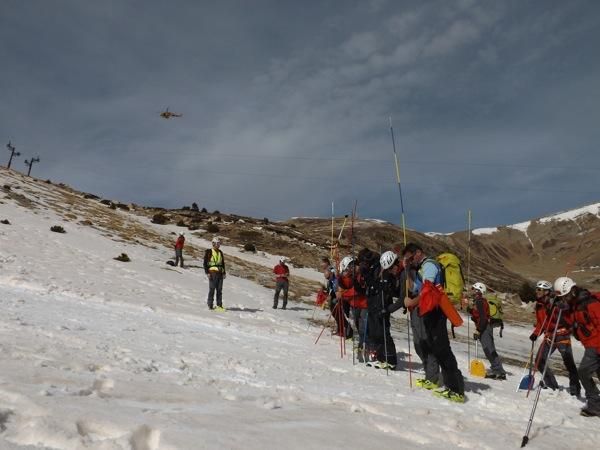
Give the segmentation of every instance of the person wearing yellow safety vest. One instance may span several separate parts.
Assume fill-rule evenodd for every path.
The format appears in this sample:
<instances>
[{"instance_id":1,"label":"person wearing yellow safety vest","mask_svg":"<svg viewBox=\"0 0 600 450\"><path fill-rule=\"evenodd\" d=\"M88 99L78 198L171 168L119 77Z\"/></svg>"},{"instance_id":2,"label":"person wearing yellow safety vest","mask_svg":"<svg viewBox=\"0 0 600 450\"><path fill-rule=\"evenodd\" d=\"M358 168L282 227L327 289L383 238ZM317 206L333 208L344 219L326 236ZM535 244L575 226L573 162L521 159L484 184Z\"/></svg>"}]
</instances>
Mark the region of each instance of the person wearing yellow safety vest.
<instances>
[{"instance_id":1,"label":"person wearing yellow safety vest","mask_svg":"<svg viewBox=\"0 0 600 450\"><path fill-rule=\"evenodd\" d=\"M208 307L211 310L215 309L214 306L214 296L216 290L216 300L217 304L216 309L218 311L224 311L222 303L222 293L223 281L226 276L224 256L220 248L221 241L220 238L215 236L212 240L212 248L206 250L204 257L204 269L209 281L209 289L207 301Z\"/></svg>"}]
</instances>

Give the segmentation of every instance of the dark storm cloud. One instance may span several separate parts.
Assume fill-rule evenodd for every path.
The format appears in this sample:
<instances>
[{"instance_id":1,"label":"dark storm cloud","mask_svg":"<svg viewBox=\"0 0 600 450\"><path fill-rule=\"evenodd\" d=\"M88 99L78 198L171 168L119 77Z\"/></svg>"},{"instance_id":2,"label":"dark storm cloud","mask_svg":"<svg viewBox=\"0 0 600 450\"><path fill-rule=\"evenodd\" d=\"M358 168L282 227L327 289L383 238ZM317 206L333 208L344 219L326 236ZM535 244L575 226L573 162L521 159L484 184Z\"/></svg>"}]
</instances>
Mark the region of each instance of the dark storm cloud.
<instances>
[{"instance_id":1,"label":"dark storm cloud","mask_svg":"<svg viewBox=\"0 0 600 450\"><path fill-rule=\"evenodd\" d=\"M473 208L476 226L509 223L598 200L597 183L600 160L597 154L600 64L596 55L600 21L600 5L593 1L563 2L335 2L63 1L6 1L0 9L0 53L4 66L0 76L0 131L26 155L41 155L42 163L33 170L41 177L64 181L78 188L137 203L177 207L194 201L211 209L282 219L302 215L329 215L332 200L340 214L349 211L357 198L360 215L398 222L400 212L388 120L393 115L409 227L441 231L465 228L466 209ZM185 113L181 119L163 120L157 114L165 108Z\"/></svg>"}]
</instances>

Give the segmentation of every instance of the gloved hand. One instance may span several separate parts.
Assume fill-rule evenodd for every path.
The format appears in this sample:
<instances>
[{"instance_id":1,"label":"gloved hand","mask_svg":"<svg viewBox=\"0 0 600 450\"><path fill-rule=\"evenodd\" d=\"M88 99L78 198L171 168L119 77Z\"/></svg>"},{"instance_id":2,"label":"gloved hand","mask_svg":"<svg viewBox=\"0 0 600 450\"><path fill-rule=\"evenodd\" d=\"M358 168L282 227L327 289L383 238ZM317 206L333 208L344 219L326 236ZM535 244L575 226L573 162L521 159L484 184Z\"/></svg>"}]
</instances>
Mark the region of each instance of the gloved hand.
<instances>
[{"instance_id":1,"label":"gloved hand","mask_svg":"<svg viewBox=\"0 0 600 450\"><path fill-rule=\"evenodd\" d=\"M533 342L535 342L537 340L538 336L537 334L533 333L529 336L529 339Z\"/></svg>"},{"instance_id":2,"label":"gloved hand","mask_svg":"<svg viewBox=\"0 0 600 450\"><path fill-rule=\"evenodd\" d=\"M569 307L568 303L563 300L555 302L555 306L559 309L563 311L565 311L569 309Z\"/></svg>"},{"instance_id":3,"label":"gloved hand","mask_svg":"<svg viewBox=\"0 0 600 450\"><path fill-rule=\"evenodd\" d=\"M479 332L475 332L473 335L473 339L477 341L478 340L480 339L480 334Z\"/></svg>"},{"instance_id":4,"label":"gloved hand","mask_svg":"<svg viewBox=\"0 0 600 450\"><path fill-rule=\"evenodd\" d=\"M406 315L408 311L409 310L405 307L403 307L403 314L405 314Z\"/></svg>"}]
</instances>

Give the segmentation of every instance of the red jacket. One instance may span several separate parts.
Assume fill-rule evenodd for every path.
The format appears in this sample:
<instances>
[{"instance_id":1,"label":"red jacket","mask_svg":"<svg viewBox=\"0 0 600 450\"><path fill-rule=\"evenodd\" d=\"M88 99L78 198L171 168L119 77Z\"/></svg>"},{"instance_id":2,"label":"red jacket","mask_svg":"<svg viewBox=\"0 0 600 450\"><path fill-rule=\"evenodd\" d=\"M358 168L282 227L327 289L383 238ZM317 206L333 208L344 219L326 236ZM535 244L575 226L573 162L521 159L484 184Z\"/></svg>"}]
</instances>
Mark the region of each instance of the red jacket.
<instances>
[{"instance_id":1,"label":"red jacket","mask_svg":"<svg viewBox=\"0 0 600 450\"><path fill-rule=\"evenodd\" d=\"M542 332L542 331L546 329L546 301L536 301L535 307L535 311L536 321L533 332L538 337Z\"/></svg>"},{"instance_id":2,"label":"red jacket","mask_svg":"<svg viewBox=\"0 0 600 450\"><path fill-rule=\"evenodd\" d=\"M277 280L280 281L287 280L287 276L289 275L289 269L287 265L280 263L274 267L273 271L276 275Z\"/></svg>"},{"instance_id":3,"label":"red jacket","mask_svg":"<svg viewBox=\"0 0 600 450\"><path fill-rule=\"evenodd\" d=\"M354 282L355 280L350 276L345 275L338 278L338 287L342 292L342 300L348 302L352 308L356 308L363 309L367 309L367 298L364 292L359 292L359 289L355 289Z\"/></svg>"},{"instance_id":4,"label":"red jacket","mask_svg":"<svg viewBox=\"0 0 600 450\"><path fill-rule=\"evenodd\" d=\"M175 246L176 249L182 249L184 245L185 239L185 237L183 236L179 236L176 241Z\"/></svg>"},{"instance_id":5,"label":"red jacket","mask_svg":"<svg viewBox=\"0 0 600 450\"><path fill-rule=\"evenodd\" d=\"M536 302L536 324L533 333L538 336L543 332L547 338L551 338L557 325L558 314L559 310L549 301L547 302ZM556 340L566 340L572 330L573 319L571 310L562 310L561 317L556 333Z\"/></svg>"},{"instance_id":6,"label":"red jacket","mask_svg":"<svg viewBox=\"0 0 600 450\"><path fill-rule=\"evenodd\" d=\"M593 348L600 352L600 299L590 293L589 291L583 290L579 295L577 301L572 310L572 319L574 326L576 336L585 348Z\"/></svg>"},{"instance_id":7,"label":"red jacket","mask_svg":"<svg viewBox=\"0 0 600 450\"><path fill-rule=\"evenodd\" d=\"M475 324L478 331L482 332L486 329L489 324L490 320L490 312L489 305L487 301L484 297L474 299L474 307L470 310L471 318Z\"/></svg>"}]
</instances>

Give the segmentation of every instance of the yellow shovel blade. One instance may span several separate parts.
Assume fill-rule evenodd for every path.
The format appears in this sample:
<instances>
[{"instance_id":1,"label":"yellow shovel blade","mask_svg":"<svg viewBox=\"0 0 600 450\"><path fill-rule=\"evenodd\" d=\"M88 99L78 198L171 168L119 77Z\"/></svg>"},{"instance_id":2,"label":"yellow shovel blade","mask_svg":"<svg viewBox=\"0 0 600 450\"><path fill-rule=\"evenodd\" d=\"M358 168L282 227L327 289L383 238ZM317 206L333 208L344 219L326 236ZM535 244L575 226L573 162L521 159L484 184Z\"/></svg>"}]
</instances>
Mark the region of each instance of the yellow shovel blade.
<instances>
[{"instance_id":1,"label":"yellow shovel blade","mask_svg":"<svg viewBox=\"0 0 600 450\"><path fill-rule=\"evenodd\" d=\"M481 360L479 360L475 359L471 361L470 370L470 374L476 377L479 377L484 378L486 374L485 366Z\"/></svg>"}]
</instances>

